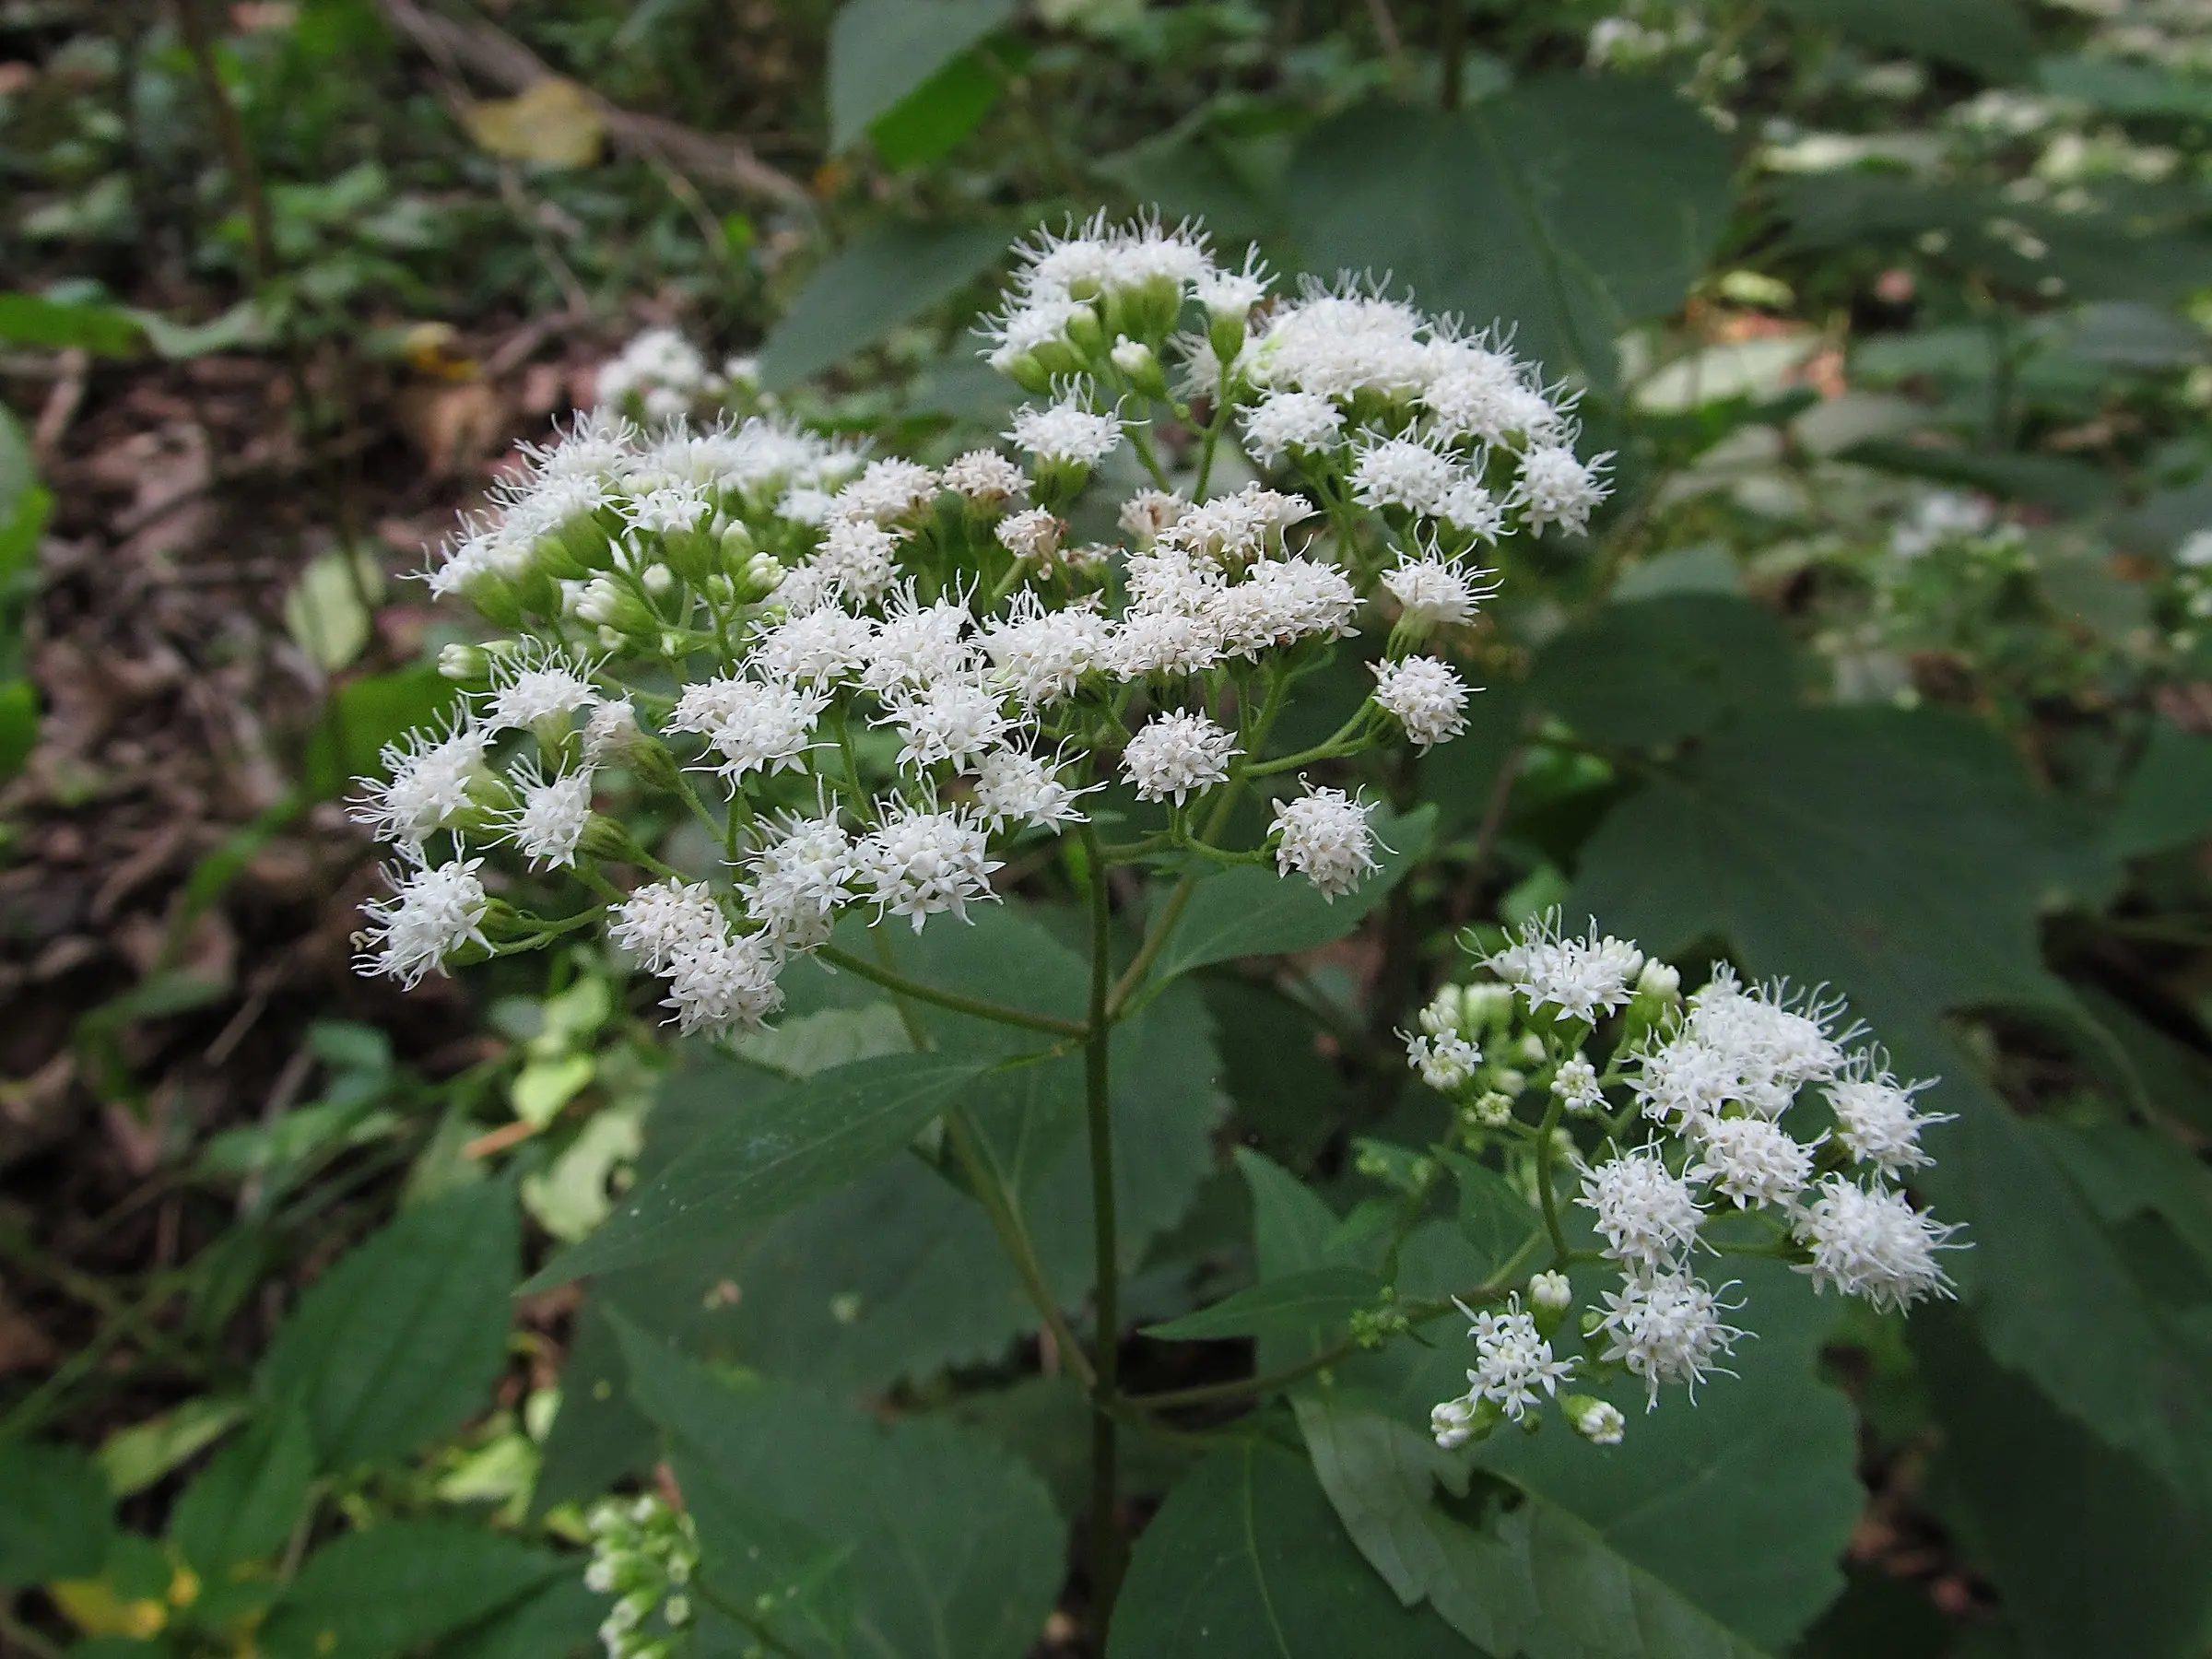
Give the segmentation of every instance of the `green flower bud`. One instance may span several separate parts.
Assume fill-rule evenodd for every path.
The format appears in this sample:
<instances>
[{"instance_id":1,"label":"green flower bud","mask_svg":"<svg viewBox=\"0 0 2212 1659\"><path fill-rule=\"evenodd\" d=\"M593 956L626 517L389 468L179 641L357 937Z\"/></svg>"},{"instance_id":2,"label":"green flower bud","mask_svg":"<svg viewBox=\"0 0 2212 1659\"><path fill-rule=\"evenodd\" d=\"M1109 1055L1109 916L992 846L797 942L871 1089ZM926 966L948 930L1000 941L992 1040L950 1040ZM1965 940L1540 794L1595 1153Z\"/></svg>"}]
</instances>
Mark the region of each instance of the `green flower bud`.
<instances>
[{"instance_id":1,"label":"green flower bud","mask_svg":"<svg viewBox=\"0 0 2212 1659\"><path fill-rule=\"evenodd\" d=\"M1241 312L1215 314L1209 321L1208 340L1217 358L1224 366L1233 364L1242 350L1247 333L1246 316Z\"/></svg>"},{"instance_id":2,"label":"green flower bud","mask_svg":"<svg viewBox=\"0 0 2212 1659\"><path fill-rule=\"evenodd\" d=\"M1100 355L1105 347L1105 330L1097 311L1088 305L1074 312L1065 326L1066 339L1077 356L1077 368Z\"/></svg>"},{"instance_id":3,"label":"green flower bud","mask_svg":"<svg viewBox=\"0 0 2212 1659\"><path fill-rule=\"evenodd\" d=\"M519 628L523 619L523 607L512 583L500 575L488 571L482 571L467 578L463 584L463 593L469 602L487 620L504 628Z\"/></svg>"},{"instance_id":4,"label":"green flower bud","mask_svg":"<svg viewBox=\"0 0 2212 1659\"><path fill-rule=\"evenodd\" d=\"M1157 356L1148 345L1122 336L1112 349L1112 359L1135 391L1149 398L1163 400L1169 396L1168 383Z\"/></svg>"},{"instance_id":5,"label":"green flower bud","mask_svg":"<svg viewBox=\"0 0 2212 1659\"><path fill-rule=\"evenodd\" d=\"M481 646L453 641L442 647L437 660L438 673L444 678L465 685L485 683L489 671L490 658Z\"/></svg>"}]
</instances>

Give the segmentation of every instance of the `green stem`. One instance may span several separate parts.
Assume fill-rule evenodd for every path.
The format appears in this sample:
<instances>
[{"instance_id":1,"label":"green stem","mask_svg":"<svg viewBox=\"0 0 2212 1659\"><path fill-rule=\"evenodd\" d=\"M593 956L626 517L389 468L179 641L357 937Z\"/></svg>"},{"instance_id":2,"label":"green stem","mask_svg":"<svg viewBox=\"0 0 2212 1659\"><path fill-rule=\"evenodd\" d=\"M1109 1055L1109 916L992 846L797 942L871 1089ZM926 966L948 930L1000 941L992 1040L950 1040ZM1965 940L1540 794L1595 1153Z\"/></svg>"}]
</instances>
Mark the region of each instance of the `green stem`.
<instances>
[{"instance_id":1,"label":"green stem","mask_svg":"<svg viewBox=\"0 0 2212 1659\"><path fill-rule=\"evenodd\" d=\"M1092 956L1085 1060L1086 1102L1094 1218L1094 1260L1096 1278L1096 1344L1093 1365L1092 1471L1093 1595L1101 1647L1122 1577L1124 1553L1117 1522L1118 1423L1114 1415L1118 1379L1119 1281L1115 1178L1112 1124L1109 999L1113 982L1108 867L1093 828L1086 822L1081 832L1088 867Z\"/></svg>"},{"instance_id":2,"label":"green stem","mask_svg":"<svg viewBox=\"0 0 2212 1659\"><path fill-rule=\"evenodd\" d=\"M1554 1269L1565 1264L1571 1253L1561 1226L1553 1179L1553 1165L1556 1153L1557 1131L1563 1118L1564 1100L1556 1093L1550 1093L1546 1114L1538 1129L1536 1146L1536 1180L1546 1228L1555 1250Z\"/></svg>"},{"instance_id":3,"label":"green stem","mask_svg":"<svg viewBox=\"0 0 2212 1659\"><path fill-rule=\"evenodd\" d=\"M824 960L840 969L853 973L900 995L911 997L975 1018L1077 1041L1086 1039L1089 1029L1084 1024L1002 1006L932 986L851 954L836 947L824 944L816 953Z\"/></svg>"},{"instance_id":4,"label":"green stem","mask_svg":"<svg viewBox=\"0 0 2212 1659\"><path fill-rule=\"evenodd\" d=\"M1089 1361L1057 1306L1033 1243L1017 1214L1006 1201L1003 1188L981 1154L971 1123L965 1112L956 1108L945 1115L946 1133L972 1194L982 1206L1065 1363L1088 1392L1094 1387L1094 1374Z\"/></svg>"},{"instance_id":5,"label":"green stem","mask_svg":"<svg viewBox=\"0 0 2212 1659\"><path fill-rule=\"evenodd\" d=\"M1173 493L1169 478L1154 453L1149 439L1141 425L1132 422L1125 425L1124 429L1130 437L1134 450L1150 476L1160 489Z\"/></svg>"}]
</instances>

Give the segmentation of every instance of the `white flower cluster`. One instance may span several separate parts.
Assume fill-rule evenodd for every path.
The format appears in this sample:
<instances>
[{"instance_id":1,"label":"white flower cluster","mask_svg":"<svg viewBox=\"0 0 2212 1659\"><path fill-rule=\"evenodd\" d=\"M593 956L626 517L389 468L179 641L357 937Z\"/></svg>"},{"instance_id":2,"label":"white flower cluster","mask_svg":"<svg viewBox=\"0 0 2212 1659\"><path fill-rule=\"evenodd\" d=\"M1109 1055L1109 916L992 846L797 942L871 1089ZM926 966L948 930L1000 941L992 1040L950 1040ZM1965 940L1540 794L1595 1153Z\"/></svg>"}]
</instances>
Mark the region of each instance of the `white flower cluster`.
<instances>
[{"instance_id":1,"label":"white flower cluster","mask_svg":"<svg viewBox=\"0 0 2212 1659\"><path fill-rule=\"evenodd\" d=\"M658 423L681 418L723 400L734 386L750 387L758 379L752 359L730 359L718 372L710 370L701 353L677 330L659 326L641 332L598 369L595 384L598 404L605 408Z\"/></svg>"},{"instance_id":2,"label":"white flower cluster","mask_svg":"<svg viewBox=\"0 0 2212 1659\"><path fill-rule=\"evenodd\" d=\"M1461 1103L1462 1120L1476 1135L1509 1128L1524 1093L1545 1117L1532 1142L1571 1166L1602 1256L1622 1276L1583 1322L1599 1368L1617 1366L1642 1382L1651 1406L1667 1382L1695 1388L1747 1333L1729 1323L1735 1284L1709 1284L1695 1272L1695 1256L1741 1249L1786 1255L1813 1283L1893 1311L1952 1290L1939 1259L1958 1230L1915 1209L1894 1179L1932 1161L1919 1142L1924 1127L1948 1120L1918 1111L1913 1097L1929 1085L1900 1083L1832 995L1791 993L1785 983L1747 985L1724 963L1684 1006L1674 970L1615 936L1566 936L1555 914L1538 919L1482 960L1502 983L1448 986L1422 1011L1407 1053L1422 1080ZM1488 1430L1483 1402L1515 1421L1577 1363L1554 1360L1547 1338L1572 1300L1565 1277L1550 1271L1529 1282L1535 1312L1476 1315L1478 1360L1468 1396L1439 1406L1433 1427L1446 1446ZM1601 1022L1618 1014L1626 1021L1606 1070L1583 1053ZM1618 1426L1577 1401L1565 1411L1618 1437ZM1595 1146L1557 1139L1579 1118L1595 1125ZM1829 1120L1809 1135L1793 1133L1784 1121L1808 1113ZM1622 1144L1641 1120L1648 1138Z\"/></svg>"},{"instance_id":3,"label":"white flower cluster","mask_svg":"<svg viewBox=\"0 0 2212 1659\"><path fill-rule=\"evenodd\" d=\"M1916 560L1946 544L1960 543L1979 550L2000 550L2015 547L2023 539L2019 526L1999 521L1994 505L1984 498L1952 491L1934 491L1922 497L1907 516L1892 527L1889 544L1892 554L1900 560Z\"/></svg>"},{"instance_id":4,"label":"white flower cluster","mask_svg":"<svg viewBox=\"0 0 2212 1659\"><path fill-rule=\"evenodd\" d=\"M1469 622L1492 588L1469 539L1581 520L1604 490L1572 455L1567 407L1509 354L1375 293L1312 291L1256 321L1269 281L1256 260L1219 266L1194 228L1097 221L1027 248L991 358L1035 391L1004 434L1015 454L980 448L937 467L864 452L747 408L742 376L724 387L741 406L710 426L631 424L717 383L681 340L644 335L611 369L609 405L523 462L428 574L434 594L460 595L520 638L447 649L441 667L471 689L450 724L391 747L356 816L399 852L393 897L370 908L362 966L411 983L456 955L529 948L587 919L536 923L486 889L481 853L504 844L538 873L574 877L611 902L606 932L667 985L665 1005L685 1032L741 1035L781 1009L780 974L792 955L828 947L840 915L855 906L914 927L991 900L1008 841L1085 827L1089 795L1118 782L1168 819L1136 852L1274 864L1335 900L1379 868L1371 804L1301 771L1397 740L1426 749L1465 731L1470 689L1428 636ZM1207 452L1246 415L1301 396L1332 413L1335 460L1309 450L1299 478L1209 495L1204 471L1172 482L1149 448L1156 422L1200 418L1169 393L1164 359L1211 385ZM1391 623L1370 699L1335 739L1293 761L1271 761L1264 744L1287 692L1372 620ZM593 806L610 783L669 797L721 841L726 874L673 870ZM1070 547L1066 510L1107 457L1137 448L1159 482L1120 505L1121 547ZM1273 777L1273 819L1260 847L1212 845L1236 795ZM1446 468L1457 522L1418 506L1388 456ZM603 863L645 875L626 898L611 895Z\"/></svg>"},{"instance_id":5,"label":"white flower cluster","mask_svg":"<svg viewBox=\"0 0 2212 1659\"><path fill-rule=\"evenodd\" d=\"M693 1612L688 1589L699 1565L699 1547L691 1517L648 1494L633 1500L607 1500L594 1506L588 1518L593 1554L583 1582L591 1592L618 1597L598 1632L608 1659L672 1659L693 1630Z\"/></svg>"}]
</instances>

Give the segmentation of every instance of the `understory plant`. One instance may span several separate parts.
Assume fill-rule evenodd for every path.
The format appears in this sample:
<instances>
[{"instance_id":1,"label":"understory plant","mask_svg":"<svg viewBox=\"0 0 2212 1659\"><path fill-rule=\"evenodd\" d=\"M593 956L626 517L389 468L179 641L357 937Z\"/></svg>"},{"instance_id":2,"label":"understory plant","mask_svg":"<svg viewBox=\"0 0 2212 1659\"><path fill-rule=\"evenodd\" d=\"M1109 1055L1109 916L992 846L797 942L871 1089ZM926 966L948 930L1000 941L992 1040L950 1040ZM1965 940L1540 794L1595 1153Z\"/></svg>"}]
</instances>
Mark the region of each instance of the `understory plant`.
<instances>
[{"instance_id":1,"label":"understory plant","mask_svg":"<svg viewBox=\"0 0 2212 1659\"><path fill-rule=\"evenodd\" d=\"M1380 1418L1378 1432L1431 1437L1441 1479L1465 1491L1466 1448L1554 1413L1600 1457L1662 1394L1723 1373L1756 1318L1728 1258L1768 1258L1882 1310L1947 1292L1950 1234L1903 1195L1927 1116L1830 993L1741 983L1724 965L1686 1000L1677 971L1629 943L1540 918L1508 938L1470 939L1481 974L1446 986L1410 1021L1409 1065L1452 1109L1424 1149L1369 1142L1359 1161L1384 1194L1289 1248L1273 1166L1249 1154L1261 1282L1156 1331L1261 1339L1258 1371L1171 1392L1132 1393L1123 1380L1125 1161L1154 1150L1115 1118L1146 1013L1192 967L1272 947L1270 909L1325 939L1402 874L1427 826L1398 759L1459 737L1473 693L1460 668L1482 603L1547 532L1581 530L1606 493L1606 456L1582 453L1572 396L1512 351L1510 327L1472 331L1361 277L1279 292L1255 255L1225 263L1196 227L1144 219L1077 224L1028 243L985 353L1027 395L996 445L927 464L825 436L758 406L742 361L713 375L680 339L652 337L623 356L605 406L525 463L428 575L502 630L441 658L466 693L449 721L393 746L356 811L395 854L359 941L361 968L402 981L593 935L635 964L677 1032L744 1056L773 1053L780 1014L831 980L887 994L900 1029L766 1111L733 1110L538 1283L656 1262L685 1240L754 1228L910 1147L985 1211L1052 1359L1081 1386L1089 1445L1089 1603L1102 1630L1124 1574L1124 1430L1177 1444L1253 1445L1239 1407L1290 1393L1309 1442L1373 1368L1447 1352L1467 1387ZM593 1587L624 1593L601 1633L615 1658L675 1650L712 1614L762 1652L845 1651L840 1563L793 1557L739 1594L757 1494L692 1492L680 1527L658 1497L601 1512ZM1046 1119L1041 1091L1077 1064L1091 1247L1081 1296L1047 1260L1018 1149ZM1003 960L1032 935L990 928L983 956L936 942L1021 902L1080 947L1080 1005L1060 1002L1048 963ZM682 1443L710 1432L664 1382L642 1384L640 1404ZM1439 1251L1434 1212L1450 1187L1488 1258ZM1140 1587L1128 1653L1159 1649L1162 1565ZM695 427L683 412L721 395L754 412ZM1346 656L1364 662L1349 708L1326 701ZM1430 1329L1457 1312L1471 1347Z\"/></svg>"}]
</instances>

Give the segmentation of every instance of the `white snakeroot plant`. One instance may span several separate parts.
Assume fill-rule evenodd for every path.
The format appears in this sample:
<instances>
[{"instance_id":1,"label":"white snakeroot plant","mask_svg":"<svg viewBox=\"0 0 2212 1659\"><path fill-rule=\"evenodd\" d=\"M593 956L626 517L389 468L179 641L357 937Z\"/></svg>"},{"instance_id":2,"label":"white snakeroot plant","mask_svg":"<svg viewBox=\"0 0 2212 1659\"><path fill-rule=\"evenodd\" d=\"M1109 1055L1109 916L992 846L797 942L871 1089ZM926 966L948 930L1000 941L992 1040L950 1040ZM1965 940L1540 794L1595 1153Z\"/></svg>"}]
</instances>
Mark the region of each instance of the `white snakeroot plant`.
<instances>
[{"instance_id":1,"label":"white snakeroot plant","mask_svg":"<svg viewBox=\"0 0 2212 1659\"><path fill-rule=\"evenodd\" d=\"M671 1659L687 1642L696 1616L690 1596L700 1557L696 1531L689 1514L674 1509L657 1496L606 1500L594 1506L586 1520L593 1551L583 1577L587 1590L616 1598L598 1631L607 1659Z\"/></svg>"},{"instance_id":2,"label":"white snakeroot plant","mask_svg":"<svg viewBox=\"0 0 2212 1659\"><path fill-rule=\"evenodd\" d=\"M1894 1179L1932 1161L1918 1139L1924 1125L1948 1121L1912 1105L1928 1083L1900 1084L1834 994L1745 982L1724 963L1685 1004L1677 970L1595 927L1571 936L1555 912L1477 954L1493 980L1445 985L1419 1013L1406 1041L1410 1069L1456 1107L1463 1152L1503 1160L1504 1174L1535 1197L1539 1231L1479 1297L1506 1312L1469 1312L1477 1353L1467 1394L1436 1406L1430 1429L1448 1450L1533 1416L1564 1382L1596 1391L1617 1378L1641 1389L1649 1410L1670 1385L1694 1394L1754 1332L1733 1321L1747 1306L1741 1286L1712 1272L1728 1255L1779 1256L1809 1279L1814 1294L1833 1290L1888 1312L1953 1293L1940 1253L1961 1246L1955 1229L1918 1210ZM1626 1432L1622 1408L1593 1393L1559 1396L1559 1412L1583 1440L1611 1446ZM1554 1353L1581 1292L1580 1353ZM1587 1219L1581 1240L1568 1227L1578 1211ZM1530 1253L1551 1259L1529 1274Z\"/></svg>"},{"instance_id":3,"label":"white snakeroot plant","mask_svg":"<svg viewBox=\"0 0 2212 1659\"><path fill-rule=\"evenodd\" d=\"M1571 398L1504 345L1354 277L1281 294L1255 255L1218 262L1196 226L1097 219L1025 243L984 355L1027 394L997 443L935 464L814 431L768 406L750 379L659 333L640 340L602 375L603 405L521 462L425 573L432 594L473 606L489 628L439 657L462 696L447 724L391 747L356 806L362 824L394 848L394 895L368 906L361 966L411 984L433 971L600 936L659 985L633 1000L694 1039L742 1042L782 1012L787 974L802 957L918 1004L1010 1027L1083 1058L1097 1245L1095 1344L1079 1344L1049 1296L1036 1311L1100 1406L1101 1549L1112 1546L1118 1262L1112 1241L1112 1039L1159 991L1199 878L1218 867L1353 904L1382 877L1383 804L1406 754L1459 735L1471 693L1458 663L1513 538L1580 529L1606 493L1605 457L1579 457ZM1093 940L1089 998L1081 1018L991 1002L900 971L912 934L960 925L1018 881L1083 899ZM1536 1417L1586 1364L1552 1355L1556 1286L1487 1318L1474 1413ZM1511 1117L1504 1067L1525 1063L1445 1021L1424 1030L1416 1057L1438 1088L1482 1087L1487 1112ZM1585 959L1552 939L1558 995L1585 1014L1618 1006L1642 959L1611 945ZM1287 742L1344 683L1372 688L1326 737ZM939 1116L947 1158L974 1154L964 1100ZM1142 472L1145 488L1096 500L1108 467ZM1116 906L1150 892L1133 944ZM1116 541L1077 544L1074 526L1111 524ZM1314 677L1347 656L1364 665L1317 687ZM997 1218L1018 1261L1022 1218Z\"/></svg>"}]
</instances>

